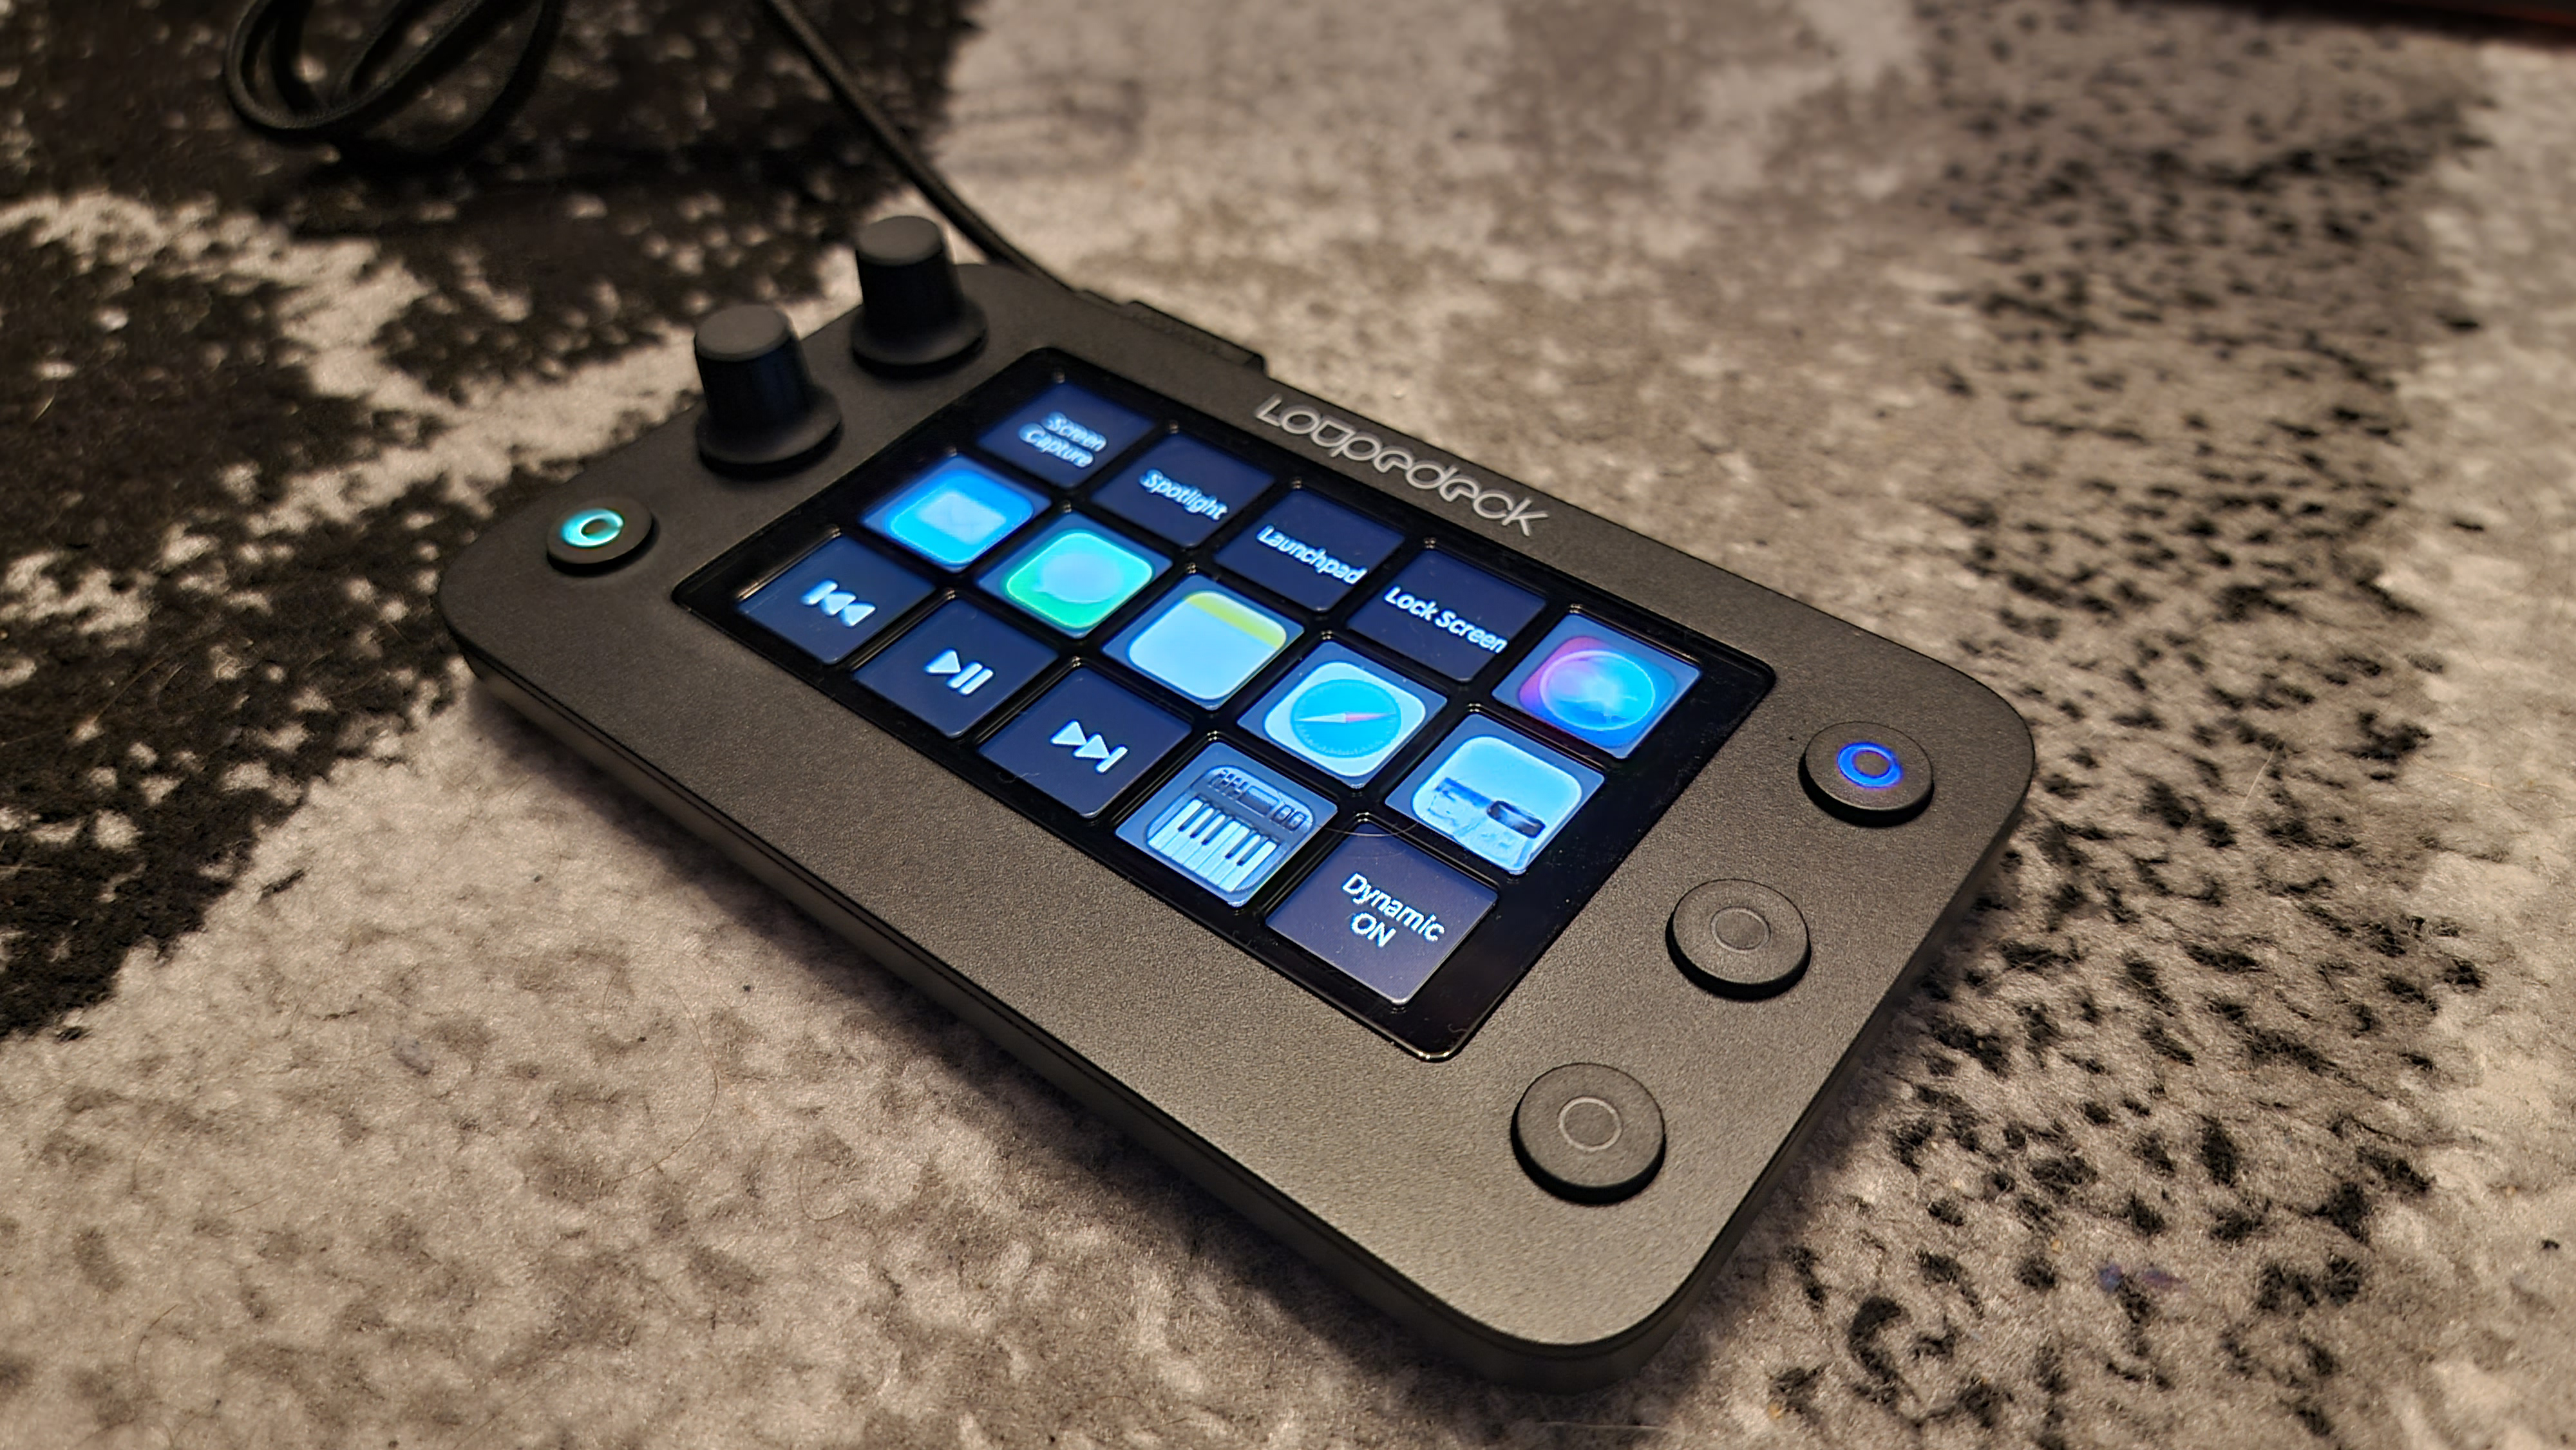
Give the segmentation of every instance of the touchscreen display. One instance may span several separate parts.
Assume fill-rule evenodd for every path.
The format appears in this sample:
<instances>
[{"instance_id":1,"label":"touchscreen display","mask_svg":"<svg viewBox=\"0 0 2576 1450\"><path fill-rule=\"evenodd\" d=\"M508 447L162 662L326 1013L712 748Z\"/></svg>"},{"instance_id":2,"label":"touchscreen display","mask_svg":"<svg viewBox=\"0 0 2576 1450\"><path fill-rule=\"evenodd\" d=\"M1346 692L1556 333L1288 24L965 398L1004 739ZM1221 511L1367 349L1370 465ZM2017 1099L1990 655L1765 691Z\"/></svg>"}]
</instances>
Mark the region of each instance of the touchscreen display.
<instances>
[{"instance_id":1,"label":"touchscreen display","mask_svg":"<svg viewBox=\"0 0 2576 1450\"><path fill-rule=\"evenodd\" d=\"M1406 1047L1429 1057L1457 1050L1770 687L1760 663L1438 518L1058 353L1021 361L680 586L678 602Z\"/></svg>"}]
</instances>

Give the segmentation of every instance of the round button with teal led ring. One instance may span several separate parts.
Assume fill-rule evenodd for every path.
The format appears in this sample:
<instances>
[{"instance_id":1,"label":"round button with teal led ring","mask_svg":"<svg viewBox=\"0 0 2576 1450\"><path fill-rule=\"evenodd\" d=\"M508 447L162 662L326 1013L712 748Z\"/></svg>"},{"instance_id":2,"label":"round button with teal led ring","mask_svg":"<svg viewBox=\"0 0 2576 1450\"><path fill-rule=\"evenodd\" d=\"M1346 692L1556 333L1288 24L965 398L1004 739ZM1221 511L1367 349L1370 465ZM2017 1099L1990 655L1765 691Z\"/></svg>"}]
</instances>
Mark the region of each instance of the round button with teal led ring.
<instances>
[{"instance_id":1,"label":"round button with teal led ring","mask_svg":"<svg viewBox=\"0 0 2576 1450\"><path fill-rule=\"evenodd\" d=\"M1904 733L1874 722L1854 721L1836 724L1814 735L1804 753L1801 770L1807 790L1820 806L1839 817L1861 824L1884 825L1905 821L1919 812L1933 793L1933 766L1920 745Z\"/></svg>"},{"instance_id":2,"label":"round button with teal led ring","mask_svg":"<svg viewBox=\"0 0 2576 1450\"><path fill-rule=\"evenodd\" d=\"M611 496L589 499L557 515L549 526L545 544L550 561L558 568L575 573L591 573L615 567L639 552L651 539L655 525L650 509L632 499Z\"/></svg>"}]
</instances>

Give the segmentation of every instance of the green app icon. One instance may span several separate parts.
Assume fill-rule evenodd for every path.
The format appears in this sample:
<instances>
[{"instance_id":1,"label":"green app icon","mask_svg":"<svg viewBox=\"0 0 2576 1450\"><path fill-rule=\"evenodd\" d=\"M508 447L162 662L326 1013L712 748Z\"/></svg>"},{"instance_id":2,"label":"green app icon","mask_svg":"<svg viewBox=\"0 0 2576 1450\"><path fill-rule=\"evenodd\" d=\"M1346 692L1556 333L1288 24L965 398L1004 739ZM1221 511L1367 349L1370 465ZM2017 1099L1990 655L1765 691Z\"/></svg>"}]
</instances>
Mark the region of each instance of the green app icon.
<instances>
[{"instance_id":1,"label":"green app icon","mask_svg":"<svg viewBox=\"0 0 2576 1450\"><path fill-rule=\"evenodd\" d=\"M1025 610L1068 634L1083 635L1132 597L1161 571L1161 561L1081 523L1066 523L1044 537L1000 570L999 592Z\"/></svg>"}]
</instances>

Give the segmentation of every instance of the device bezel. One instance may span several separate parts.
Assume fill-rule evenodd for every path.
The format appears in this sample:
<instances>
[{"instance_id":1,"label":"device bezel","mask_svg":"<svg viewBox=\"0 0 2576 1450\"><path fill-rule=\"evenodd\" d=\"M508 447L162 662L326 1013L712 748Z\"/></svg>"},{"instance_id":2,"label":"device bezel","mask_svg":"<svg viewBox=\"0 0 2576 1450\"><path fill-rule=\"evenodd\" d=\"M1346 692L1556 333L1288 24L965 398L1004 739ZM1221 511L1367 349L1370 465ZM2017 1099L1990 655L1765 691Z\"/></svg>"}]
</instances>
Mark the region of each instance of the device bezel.
<instances>
[{"instance_id":1,"label":"device bezel","mask_svg":"<svg viewBox=\"0 0 2576 1450\"><path fill-rule=\"evenodd\" d=\"M787 895L1449 1354L1501 1379L1562 1390L1597 1384L1636 1367L1664 1341L1775 1183L1997 861L2031 775L2030 736L2009 706L1957 670L1072 294L972 266L960 274L995 332L988 352L940 378L872 378L848 359L845 318L807 340L809 365L844 410L844 436L814 465L778 480L726 481L698 461L684 414L494 526L449 569L439 603L469 662L505 697ZM1404 1051L1107 866L669 602L678 584L1028 351L1057 346L1248 433L1266 408L1307 407L1535 505L1530 531L1349 464L1308 436L1267 438L1294 456L1763 660L1775 685L1460 1050L1435 1062ZM1602 1062L1650 1087L1668 1125L1665 1163L1640 1193L1612 1205L1571 1204L1531 1182L1510 1149L1510 1114L1532 1080L1567 1062ZM1759 1001L1732 1001L1699 988L1668 957L1665 928L1675 901L1709 879L1760 880L1796 900L1811 925L1811 965L1793 990ZM1923 811L1897 826L1857 827L1819 811L1798 781L1797 756L1815 731L1845 720L1898 721L1938 762L1941 784ZM576 578L544 562L544 527L557 511L607 492L640 500L659 521L654 542L616 570Z\"/></svg>"}]
</instances>

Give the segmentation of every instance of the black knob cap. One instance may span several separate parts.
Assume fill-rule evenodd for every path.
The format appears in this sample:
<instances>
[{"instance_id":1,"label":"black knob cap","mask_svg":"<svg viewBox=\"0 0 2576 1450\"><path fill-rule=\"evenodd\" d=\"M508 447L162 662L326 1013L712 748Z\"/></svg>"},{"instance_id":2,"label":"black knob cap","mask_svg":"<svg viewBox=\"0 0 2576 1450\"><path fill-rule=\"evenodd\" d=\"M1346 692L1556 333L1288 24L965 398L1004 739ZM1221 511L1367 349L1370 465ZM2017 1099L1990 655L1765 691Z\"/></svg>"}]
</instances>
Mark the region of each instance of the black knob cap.
<instances>
[{"instance_id":1,"label":"black knob cap","mask_svg":"<svg viewBox=\"0 0 2576 1450\"><path fill-rule=\"evenodd\" d=\"M987 328L983 311L962 293L943 232L927 218L900 215L873 222L859 231L856 246L862 302L852 334L852 353L861 364L881 373L904 375L933 372L970 357L983 344Z\"/></svg>"},{"instance_id":2,"label":"black knob cap","mask_svg":"<svg viewBox=\"0 0 2576 1450\"><path fill-rule=\"evenodd\" d=\"M706 404L696 432L700 452L708 464L730 472L755 474L787 470L817 454L838 432L841 419L836 402L813 386L789 318L773 306L747 305L723 309L703 320L695 334L695 351Z\"/></svg>"}]
</instances>

